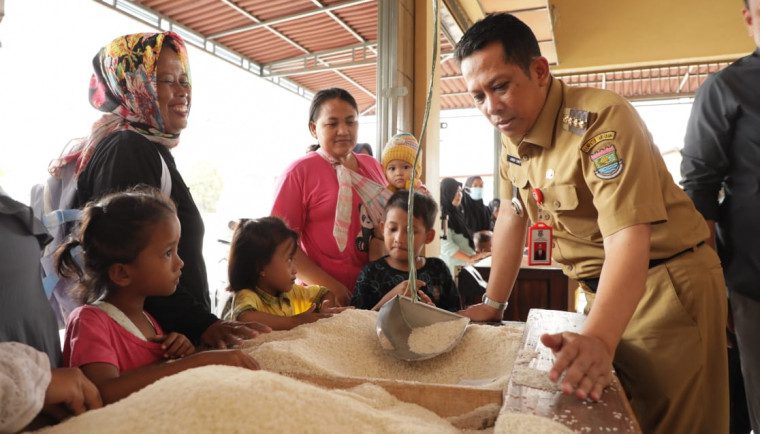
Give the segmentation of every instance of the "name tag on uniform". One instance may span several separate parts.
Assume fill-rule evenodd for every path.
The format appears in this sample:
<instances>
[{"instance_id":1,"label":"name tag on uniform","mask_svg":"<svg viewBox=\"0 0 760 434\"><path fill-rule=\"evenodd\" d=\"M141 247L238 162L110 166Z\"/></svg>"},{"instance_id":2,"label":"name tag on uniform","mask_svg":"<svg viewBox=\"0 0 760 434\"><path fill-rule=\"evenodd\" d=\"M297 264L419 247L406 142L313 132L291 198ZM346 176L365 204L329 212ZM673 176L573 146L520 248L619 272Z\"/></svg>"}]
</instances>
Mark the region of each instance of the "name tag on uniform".
<instances>
[{"instance_id":1,"label":"name tag on uniform","mask_svg":"<svg viewBox=\"0 0 760 434\"><path fill-rule=\"evenodd\" d=\"M521 161L518 157L514 156L508 154L507 157L508 162L516 165L521 166Z\"/></svg>"},{"instance_id":2,"label":"name tag on uniform","mask_svg":"<svg viewBox=\"0 0 760 434\"><path fill-rule=\"evenodd\" d=\"M552 233L552 228L541 221L529 227L528 240L528 265L551 265Z\"/></svg>"}]
</instances>

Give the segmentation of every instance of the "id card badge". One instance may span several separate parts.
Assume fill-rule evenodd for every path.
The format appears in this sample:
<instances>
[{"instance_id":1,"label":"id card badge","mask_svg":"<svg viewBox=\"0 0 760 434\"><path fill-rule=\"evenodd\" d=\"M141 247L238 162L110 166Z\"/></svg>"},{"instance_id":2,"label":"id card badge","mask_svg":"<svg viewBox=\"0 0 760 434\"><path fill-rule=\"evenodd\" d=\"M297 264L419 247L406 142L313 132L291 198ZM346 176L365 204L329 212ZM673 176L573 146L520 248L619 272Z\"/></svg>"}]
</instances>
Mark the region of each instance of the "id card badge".
<instances>
[{"instance_id":1,"label":"id card badge","mask_svg":"<svg viewBox=\"0 0 760 434\"><path fill-rule=\"evenodd\" d=\"M552 228L543 222L539 222L530 226L528 236L528 265L551 265L552 233Z\"/></svg>"}]
</instances>

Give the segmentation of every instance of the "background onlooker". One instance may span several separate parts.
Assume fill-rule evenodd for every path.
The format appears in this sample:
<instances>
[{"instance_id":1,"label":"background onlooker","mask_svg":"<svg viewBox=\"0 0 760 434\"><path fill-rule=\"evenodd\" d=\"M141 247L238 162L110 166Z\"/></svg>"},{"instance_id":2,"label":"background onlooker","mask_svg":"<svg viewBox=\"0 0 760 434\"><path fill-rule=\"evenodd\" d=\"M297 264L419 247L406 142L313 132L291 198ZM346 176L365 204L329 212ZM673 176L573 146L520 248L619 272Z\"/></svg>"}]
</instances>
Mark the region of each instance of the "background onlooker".
<instances>
[{"instance_id":1,"label":"background onlooker","mask_svg":"<svg viewBox=\"0 0 760 434\"><path fill-rule=\"evenodd\" d=\"M473 264L487 255L476 253L472 233L466 224L464 212L461 206L463 192L461 183L452 178L445 178L441 180L440 189L441 212L447 222L448 232L445 239L441 239L441 258L447 263L453 276L457 275L457 267Z\"/></svg>"},{"instance_id":2,"label":"background onlooker","mask_svg":"<svg viewBox=\"0 0 760 434\"><path fill-rule=\"evenodd\" d=\"M760 339L755 335L760 328L760 288L757 279L760 274L760 229L757 222L760 215L760 192L758 177L760 166L760 48L760 0L744 0L743 16L749 32L753 36L757 49L751 54L738 60L723 70L709 77L699 89L687 127L681 167L682 185L708 223L711 235L708 241L720 255L729 292L730 309L733 315L733 328L738 349L751 426L755 433L760 432ZM731 432L747 431L739 418L742 410L740 390L742 378L736 378L735 363L730 363L731 385ZM729 362L735 361L735 351L729 350Z\"/></svg>"},{"instance_id":3,"label":"background onlooker","mask_svg":"<svg viewBox=\"0 0 760 434\"><path fill-rule=\"evenodd\" d=\"M475 246L476 253L487 253L491 252L492 244L492 231L481 231L473 234L473 238Z\"/></svg>"},{"instance_id":4,"label":"background onlooker","mask_svg":"<svg viewBox=\"0 0 760 434\"><path fill-rule=\"evenodd\" d=\"M499 212L501 201L499 198L494 198L489 204L488 206L490 214L490 230L494 231L493 230Z\"/></svg>"},{"instance_id":5,"label":"background onlooker","mask_svg":"<svg viewBox=\"0 0 760 434\"><path fill-rule=\"evenodd\" d=\"M371 156L373 156L373 154L372 147L367 143L357 143L353 150L353 152L359 154L363 154Z\"/></svg>"},{"instance_id":6,"label":"background onlooker","mask_svg":"<svg viewBox=\"0 0 760 434\"><path fill-rule=\"evenodd\" d=\"M462 207L464 211L465 222L472 233L491 230L491 213L488 207L483 200L483 179L479 176L470 176L465 181L462 200Z\"/></svg>"}]
</instances>

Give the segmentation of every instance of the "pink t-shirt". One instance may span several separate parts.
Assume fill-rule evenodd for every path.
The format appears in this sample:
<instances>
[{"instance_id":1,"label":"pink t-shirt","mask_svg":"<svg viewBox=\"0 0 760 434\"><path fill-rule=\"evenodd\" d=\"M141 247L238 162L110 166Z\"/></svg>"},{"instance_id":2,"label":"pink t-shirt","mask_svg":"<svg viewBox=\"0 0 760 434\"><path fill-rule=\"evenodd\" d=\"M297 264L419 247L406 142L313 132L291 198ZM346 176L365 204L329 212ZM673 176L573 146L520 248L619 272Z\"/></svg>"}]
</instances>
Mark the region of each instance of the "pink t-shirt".
<instances>
[{"instance_id":1,"label":"pink t-shirt","mask_svg":"<svg viewBox=\"0 0 760 434\"><path fill-rule=\"evenodd\" d=\"M76 309L71 313L67 326L63 352L64 366L75 367L97 362L111 364L117 367L120 373L151 364L164 359L161 344L143 341L129 332L98 308L90 305L85 305ZM159 335L164 333L155 319L148 316Z\"/></svg>"},{"instance_id":2,"label":"pink t-shirt","mask_svg":"<svg viewBox=\"0 0 760 434\"><path fill-rule=\"evenodd\" d=\"M357 193L353 192L353 208L348 234L348 241L344 252L340 251L332 233L334 224L338 192L339 188L336 171L322 156L315 152L310 152L289 166L279 181L271 214L283 218L289 226L299 233L301 246L307 256L323 270L348 288L352 294L359 272L368 262L367 243L360 240L367 240L372 228ZM382 185L387 184L381 164L372 157L362 154L355 154L359 164L358 173Z\"/></svg>"}]
</instances>

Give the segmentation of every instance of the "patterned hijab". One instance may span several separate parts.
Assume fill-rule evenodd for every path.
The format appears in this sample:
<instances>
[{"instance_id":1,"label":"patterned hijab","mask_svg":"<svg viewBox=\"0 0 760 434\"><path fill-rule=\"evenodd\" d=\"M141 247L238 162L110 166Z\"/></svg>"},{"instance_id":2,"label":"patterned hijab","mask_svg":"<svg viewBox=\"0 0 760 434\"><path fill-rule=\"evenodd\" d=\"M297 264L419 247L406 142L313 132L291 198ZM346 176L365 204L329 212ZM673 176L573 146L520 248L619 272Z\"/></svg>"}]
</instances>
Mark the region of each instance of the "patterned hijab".
<instances>
[{"instance_id":1,"label":"patterned hijab","mask_svg":"<svg viewBox=\"0 0 760 434\"><path fill-rule=\"evenodd\" d=\"M106 114L93 124L91 133L82 148L67 156L77 158L77 173L81 172L86 166L96 147L104 138L114 132L124 130L137 132L152 141L171 148L178 144L180 134L170 134L165 132L164 121L159 110L156 77L158 59L165 42L176 51L185 71L189 74L189 66L185 44L179 35L173 32L142 33L120 36L102 48L93 59L94 72L90 80L89 99L92 106Z\"/></svg>"}]
</instances>

